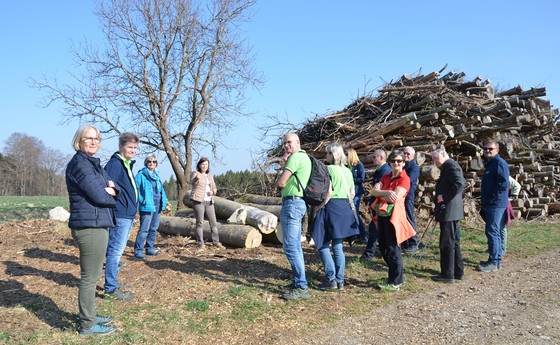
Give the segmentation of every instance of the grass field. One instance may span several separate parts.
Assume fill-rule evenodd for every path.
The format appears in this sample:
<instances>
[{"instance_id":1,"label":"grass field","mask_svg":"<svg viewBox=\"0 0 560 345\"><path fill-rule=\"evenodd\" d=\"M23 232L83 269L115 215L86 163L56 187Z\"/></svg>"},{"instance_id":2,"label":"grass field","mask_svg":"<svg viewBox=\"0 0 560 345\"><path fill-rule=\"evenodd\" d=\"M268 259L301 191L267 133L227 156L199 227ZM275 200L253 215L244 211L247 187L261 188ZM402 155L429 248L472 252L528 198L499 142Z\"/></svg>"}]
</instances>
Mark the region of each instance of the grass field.
<instances>
[{"instance_id":1,"label":"grass field","mask_svg":"<svg viewBox=\"0 0 560 345\"><path fill-rule=\"evenodd\" d=\"M34 219L47 219L50 210L58 206L68 209L69 202L68 197L37 196L33 197L6 196L0 196L0 223L16 222Z\"/></svg>"}]
</instances>

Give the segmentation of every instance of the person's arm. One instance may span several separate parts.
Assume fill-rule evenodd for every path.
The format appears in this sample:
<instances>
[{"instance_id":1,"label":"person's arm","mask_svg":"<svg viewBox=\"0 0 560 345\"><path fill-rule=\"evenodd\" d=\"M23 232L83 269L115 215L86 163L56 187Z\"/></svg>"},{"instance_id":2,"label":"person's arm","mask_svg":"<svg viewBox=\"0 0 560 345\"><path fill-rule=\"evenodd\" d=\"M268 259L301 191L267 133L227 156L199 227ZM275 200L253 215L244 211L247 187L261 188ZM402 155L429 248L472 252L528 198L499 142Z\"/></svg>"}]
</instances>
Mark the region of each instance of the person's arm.
<instances>
[{"instance_id":1,"label":"person's arm","mask_svg":"<svg viewBox=\"0 0 560 345\"><path fill-rule=\"evenodd\" d=\"M446 169L446 173L449 173L449 179L450 183L447 186L446 190L442 194L442 202L438 197L438 202L448 203L460 193L462 193L465 185L465 180L463 176L463 172L458 164L446 164L445 171Z\"/></svg>"},{"instance_id":2,"label":"person's arm","mask_svg":"<svg viewBox=\"0 0 560 345\"><path fill-rule=\"evenodd\" d=\"M512 196L517 198L521 190L521 186L519 182L517 182L517 180L510 176L509 178L509 182Z\"/></svg>"},{"instance_id":3,"label":"person's arm","mask_svg":"<svg viewBox=\"0 0 560 345\"><path fill-rule=\"evenodd\" d=\"M285 187L288 180L292 175L292 173L290 170L286 169L285 168L277 181L277 186L281 188L283 188Z\"/></svg>"}]
</instances>

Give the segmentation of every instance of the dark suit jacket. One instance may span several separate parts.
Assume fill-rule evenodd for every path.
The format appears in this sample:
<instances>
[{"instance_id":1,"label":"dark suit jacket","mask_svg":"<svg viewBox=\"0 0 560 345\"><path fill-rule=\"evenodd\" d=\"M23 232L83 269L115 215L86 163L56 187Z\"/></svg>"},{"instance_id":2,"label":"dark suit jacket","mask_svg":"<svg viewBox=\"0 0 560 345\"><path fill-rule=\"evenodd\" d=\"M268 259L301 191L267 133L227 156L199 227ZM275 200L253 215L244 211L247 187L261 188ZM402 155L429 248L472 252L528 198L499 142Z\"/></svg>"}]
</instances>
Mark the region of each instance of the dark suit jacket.
<instances>
[{"instance_id":1,"label":"dark suit jacket","mask_svg":"<svg viewBox=\"0 0 560 345\"><path fill-rule=\"evenodd\" d=\"M449 159L444 162L440 168L441 173L435 189L436 193L436 204L437 202L437 195L442 194L445 208L437 207L436 205L435 220L438 221L454 221L463 219L464 215L463 202L463 193L466 182L463 176L462 170L458 164L453 159Z\"/></svg>"}]
</instances>

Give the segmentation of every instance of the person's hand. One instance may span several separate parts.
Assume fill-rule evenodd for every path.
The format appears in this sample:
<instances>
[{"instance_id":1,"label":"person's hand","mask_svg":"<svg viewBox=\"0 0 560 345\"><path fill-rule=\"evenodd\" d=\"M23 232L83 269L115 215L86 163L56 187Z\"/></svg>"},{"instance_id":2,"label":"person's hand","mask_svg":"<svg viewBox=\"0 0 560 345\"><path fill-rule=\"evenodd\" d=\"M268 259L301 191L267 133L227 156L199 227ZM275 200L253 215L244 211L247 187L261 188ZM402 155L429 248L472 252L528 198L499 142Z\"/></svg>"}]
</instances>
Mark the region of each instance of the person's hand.
<instances>
[{"instance_id":1,"label":"person's hand","mask_svg":"<svg viewBox=\"0 0 560 345\"><path fill-rule=\"evenodd\" d=\"M109 180L108 183L108 187L113 188L115 187L115 185L113 181L111 180Z\"/></svg>"},{"instance_id":2,"label":"person's hand","mask_svg":"<svg viewBox=\"0 0 560 345\"><path fill-rule=\"evenodd\" d=\"M441 203L445 202L443 201L443 197L440 193L438 196L437 194L437 203Z\"/></svg>"},{"instance_id":3,"label":"person's hand","mask_svg":"<svg viewBox=\"0 0 560 345\"><path fill-rule=\"evenodd\" d=\"M116 196L116 193L114 188L112 187L105 187L106 192L112 196Z\"/></svg>"},{"instance_id":4,"label":"person's hand","mask_svg":"<svg viewBox=\"0 0 560 345\"><path fill-rule=\"evenodd\" d=\"M392 203L396 202L398 198L396 193L393 191L387 191L387 194L385 196L386 200Z\"/></svg>"}]
</instances>

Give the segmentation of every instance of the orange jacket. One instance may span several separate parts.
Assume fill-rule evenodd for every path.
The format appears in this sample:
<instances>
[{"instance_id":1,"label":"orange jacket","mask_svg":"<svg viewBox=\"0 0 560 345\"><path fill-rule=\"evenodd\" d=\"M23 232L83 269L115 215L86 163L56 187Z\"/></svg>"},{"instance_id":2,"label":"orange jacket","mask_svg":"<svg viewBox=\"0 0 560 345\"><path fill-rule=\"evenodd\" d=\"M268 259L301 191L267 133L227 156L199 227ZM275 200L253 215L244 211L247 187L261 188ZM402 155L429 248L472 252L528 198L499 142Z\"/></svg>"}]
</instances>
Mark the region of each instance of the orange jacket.
<instances>
[{"instance_id":1,"label":"orange jacket","mask_svg":"<svg viewBox=\"0 0 560 345\"><path fill-rule=\"evenodd\" d=\"M406 214L404 203L405 198L403 197L398 200L394 205L391 216L390 217L390 221L395 228L396 238L397 244L399 245L403 242L414 236L416 233L415 231L407 219ZM381 200L381 198L376 198L371 206L375 211L375 205L379 203L379 209L382 210L387 209L387 201ZM378 214L374 217L374 221L377 221Z\"/></svg>"}]
</instances>

